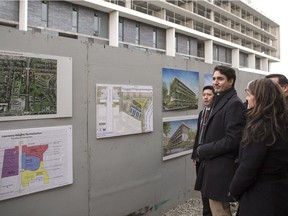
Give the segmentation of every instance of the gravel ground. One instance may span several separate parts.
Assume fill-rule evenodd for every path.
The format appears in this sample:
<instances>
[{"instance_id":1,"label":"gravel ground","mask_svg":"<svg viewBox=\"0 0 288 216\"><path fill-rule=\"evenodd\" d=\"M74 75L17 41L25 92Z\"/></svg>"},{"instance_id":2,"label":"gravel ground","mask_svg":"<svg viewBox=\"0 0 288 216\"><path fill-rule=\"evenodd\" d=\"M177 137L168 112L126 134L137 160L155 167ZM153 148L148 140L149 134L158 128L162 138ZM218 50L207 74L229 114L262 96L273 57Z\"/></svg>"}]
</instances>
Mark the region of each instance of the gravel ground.
<instances>
[{"instance_id":1,"label":"gravel ground","mask_svg":"<svg viewBox=\"0 0 288 216\"><path fill-rule=\"evenodd\" d=\"M202 204L201 199L197 198L193 198L180 205L179 205L175 208L170 210L162 215L163 216L198 216L202 216Z\"/></svg>"},{"instance_id":2,"label":"gravel ground","mask_svg":"<svg viewBox=\"0 0 288 216\"><path fill-rule=\"evenodd\" d=\"M175 208L170 210L162 215L163 216L202 216L202 203L200 198L193 198L180 205L179 205ZM234 216L236 215L237 204L233 203L232 205L231 203L231 210Z\"/></svg>"}]
</instances>

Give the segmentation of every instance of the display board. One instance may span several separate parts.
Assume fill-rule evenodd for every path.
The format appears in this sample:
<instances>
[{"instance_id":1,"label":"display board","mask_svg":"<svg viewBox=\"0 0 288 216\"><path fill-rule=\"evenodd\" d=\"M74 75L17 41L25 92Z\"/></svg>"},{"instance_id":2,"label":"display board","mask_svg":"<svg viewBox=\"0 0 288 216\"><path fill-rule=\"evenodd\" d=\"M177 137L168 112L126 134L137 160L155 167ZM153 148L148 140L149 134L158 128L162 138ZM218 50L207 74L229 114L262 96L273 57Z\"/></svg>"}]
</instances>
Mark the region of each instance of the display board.
<instances>
[{"instance_id":1,"label":"display board","mask_svg":"<svg viewBox=\"0 0 288 216\"><path fill-rule=\"evenodd\" d=\"M72 126L61 126L57 127L33 128L28 129L8 130L0 131L0 200L3 200L49 189L62 186L73 183L72 160Z\"/></svg>"}]
</instances>

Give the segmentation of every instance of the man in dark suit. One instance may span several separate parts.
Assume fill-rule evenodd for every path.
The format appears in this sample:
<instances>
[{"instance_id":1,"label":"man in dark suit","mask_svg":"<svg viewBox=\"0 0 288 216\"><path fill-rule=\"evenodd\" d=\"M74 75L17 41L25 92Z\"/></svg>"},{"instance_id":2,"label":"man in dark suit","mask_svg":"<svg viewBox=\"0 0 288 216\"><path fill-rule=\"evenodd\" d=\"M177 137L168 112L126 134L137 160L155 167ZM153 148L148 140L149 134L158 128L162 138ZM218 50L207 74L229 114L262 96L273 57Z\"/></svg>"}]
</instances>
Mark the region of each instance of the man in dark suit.
<instances>
[{"instance_id":1,"label":"man in dark suit","mask_svg":"<svg viewBox=\"0 0 288 216\"><path fill-rule=\"evenodd\" d=\"M279 74L268 74L270 75L266 75L265 78L267 78L271 80L275 83L279 84L283 92L285 97L286 107L288 107L288 80L285 75Z\"/></svg>"},{"instance_id":2,"label":"man in dark suit","mask_svg":"<svg viewBox=\"0 0 288 216\"><path fill-rule=\"evenodd\" d=\"M228 195L229 191L229 186L232 180L236 168L235 161L237 159L242 132L245 122L243 114L245 108L234 87L236 76L234 69L226 66L215 66L213 74L213 85L216 95L210 116L206 125L206 128L203 135L203 140L199 144L195 152L201 163L199 167L198 174L196 179L195 188L200 189L203 196L209 199L210 208L213 216L231 216L230 203L234 200Z\"/></svg>"},{"instance_id":3,"label":"man in dark suit","mask_svg":"<svg viewBox=\"0 0 288 216\"><path fill-rule=\"evenodd\" d=\"M205 86L203 89L202 94L204 109L199 113L198 117L197 128L193 150L191 157L191 158L193 162L196 166L196 175L198 171L200 163L199 159L195 153L199 143L200 143L203 138L204 131L209 117L215 94L215 92L213 86ZM202 196L203 212L203 216L212 216L212 215L209 204L209 200L206 198ZM197 190L197 188L194 189Z\"/></svg>"}]
</instances>

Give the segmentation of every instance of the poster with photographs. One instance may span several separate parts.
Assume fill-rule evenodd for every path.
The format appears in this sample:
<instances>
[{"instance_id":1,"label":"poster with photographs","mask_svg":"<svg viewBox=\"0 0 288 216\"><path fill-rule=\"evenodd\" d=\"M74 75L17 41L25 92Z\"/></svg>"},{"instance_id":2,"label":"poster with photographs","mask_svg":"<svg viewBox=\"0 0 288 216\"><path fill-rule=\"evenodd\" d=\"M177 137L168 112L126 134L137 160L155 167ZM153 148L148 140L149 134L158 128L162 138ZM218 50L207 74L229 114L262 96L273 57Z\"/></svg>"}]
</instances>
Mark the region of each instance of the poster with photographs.
<instances>
[{"instance_id":1,"label":"poster with photographs","mask_svg":"<svg viewBox=\"0 0 288 216\"><path fill-rule=\"evenodd\" d=\"M37 54L17 52L13 52L0 50L0 84L0 121L32 119L64 117L72 117L72 58L68 57L56 56Z\"/></svg>"},{"instance_id":2,"label":"poster with photographs","mask_svg":"<svg viewBox=\"0 0 288 216\"><path fill-rule=\"evenodd\" d=\"M151 132L153 131L153 86L118 85L100 84L96 84L96 128L97 126L96 137L99 138L103 138L126 135Z\"/></svg>"},{"instance_id":3,"label":"poster with photographs","mask_svg":"<svg viewBox=\"0 0 288 216\"><path fill-rule=\"evenodd\" d=\"M163 157L163 161L167 160L184 155L192 153L192 151L196 134L198 115L191 115L193 116L171 117L163 118L163 135L162 139Z\"/></svg>"},{"instance_id":4,"label":"poster with photographs","mask_svg":"<svg viewBox=\"0 0 288 216\"><path fill-rule=\"evenodd\" d=\"M192 109L198 109L199 87L199 72L190 71L175 69L167 68L163 68L162 71L162 101L163 103L162 110L165 111Z\"/></svg>"}]
</instances>

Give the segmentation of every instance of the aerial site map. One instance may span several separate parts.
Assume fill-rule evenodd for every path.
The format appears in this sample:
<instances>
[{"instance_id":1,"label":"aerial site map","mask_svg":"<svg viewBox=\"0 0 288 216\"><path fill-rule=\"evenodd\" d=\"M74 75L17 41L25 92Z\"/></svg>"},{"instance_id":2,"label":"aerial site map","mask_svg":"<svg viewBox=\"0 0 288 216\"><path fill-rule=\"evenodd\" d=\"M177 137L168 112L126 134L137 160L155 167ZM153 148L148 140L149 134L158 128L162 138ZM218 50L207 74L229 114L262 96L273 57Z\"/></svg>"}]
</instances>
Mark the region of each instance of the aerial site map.
<instances>
[{"instance_id":1,"label":"aerial site map","mask_svg":"<svg viewBox=\"0 0 288 216\"><path fill-rule=\"evenodd\" d=\"M0 118L6 116L42 115L53 114L57 114L57 60L53 59L38 58L19 55L15 55L0 53Z\"/></svg>"}]
</instances>

